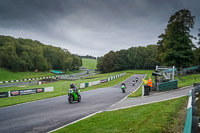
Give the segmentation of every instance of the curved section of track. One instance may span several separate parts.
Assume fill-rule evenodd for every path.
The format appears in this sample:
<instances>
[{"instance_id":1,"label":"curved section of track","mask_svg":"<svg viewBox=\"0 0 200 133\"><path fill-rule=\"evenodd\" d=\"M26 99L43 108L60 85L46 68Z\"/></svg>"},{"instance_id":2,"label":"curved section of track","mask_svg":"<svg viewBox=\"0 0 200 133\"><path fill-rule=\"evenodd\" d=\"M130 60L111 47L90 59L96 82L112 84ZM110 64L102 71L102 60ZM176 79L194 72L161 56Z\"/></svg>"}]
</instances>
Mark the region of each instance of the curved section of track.
<instances>
[{"instance_id":1,"label":"curved section of track","mask_svg":"<svg viewBox=\"0 0 200 133\"><path fill-rule=\"evenodd\" d=\"M0 108L0 115L1 113L0 122L0 132L8 133L13 132L17 133L26 132L46 132L62 126L84 117L95 112L106 109L106 108L122 99L141 84L142 80L141 80L145 76L143 75L134 75L125 81L126 87L127 85L126 93L122 93L120 87L121 83L112 87L95 89L95 90L86 91L81 93L82 99L81 103L68 104L67 95L58 97L52 98L47 99L24 104L2 108ZM132 84L132 80L136 78L136 76L138 77L138 81L133 88Z\"/></svg>"}]
</instances>

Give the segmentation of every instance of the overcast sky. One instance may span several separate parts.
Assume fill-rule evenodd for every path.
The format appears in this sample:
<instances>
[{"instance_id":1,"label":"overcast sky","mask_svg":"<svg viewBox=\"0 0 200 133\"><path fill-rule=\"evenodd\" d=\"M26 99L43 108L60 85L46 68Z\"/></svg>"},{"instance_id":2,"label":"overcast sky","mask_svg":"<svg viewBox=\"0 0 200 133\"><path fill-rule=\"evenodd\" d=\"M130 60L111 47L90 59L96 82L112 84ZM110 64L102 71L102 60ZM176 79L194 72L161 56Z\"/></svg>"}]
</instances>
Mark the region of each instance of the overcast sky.
<instances>
[{"instance_id":1,"label":"overcast sky","mask_svg":"<svg viewBox=\"0 0 200 133\"><path fill-rule=\"evenodd\" d=\"M191 11L192 15L196 16L195 22L195 26L191 33L196 37L200 26L200 0L0 0L0 35L8 35L17 38L19 37L37 40L45 44L51 45L67 49L73 54L83 55L102 56L112 50L116 51L122 49L126 49L137 46L145 46L151 44L156 44L158 40L158 36L163 33L169 19L175 12L185 8Z\"/></svg>"}]
</instances>

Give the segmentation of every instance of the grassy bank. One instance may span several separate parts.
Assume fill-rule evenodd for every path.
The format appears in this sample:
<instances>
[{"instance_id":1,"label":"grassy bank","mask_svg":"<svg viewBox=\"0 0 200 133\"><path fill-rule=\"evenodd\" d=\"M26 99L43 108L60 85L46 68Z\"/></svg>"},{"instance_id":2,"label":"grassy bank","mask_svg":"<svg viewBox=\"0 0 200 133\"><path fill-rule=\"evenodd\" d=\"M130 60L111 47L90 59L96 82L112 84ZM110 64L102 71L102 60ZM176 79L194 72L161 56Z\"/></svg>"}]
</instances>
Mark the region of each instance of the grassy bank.
<instances>
[{"instance_id":1,"label":"grassy bank","mask_svg":"<svg viewBox=\"0 0 200 133\"><path fill-rule=\"evenodd\" d=\"M83 120L59 130L55 132L58 133L66 133L64 132L77 133L77 132L86 133L90 132L93 133L133 133L131 132L138 133L142 133L153 132L157 133L166 132L182 132L183 130L184 123L185 113L181 113L183 109L187 107L187 101L188 97L183 97L181 98L175 99L162 102L145 105L119 110L118 111L104 112Z\"/></svg>"},{"instance_id":2,"label":"grassy bank","mask_svg":"<svg viewBox=\"0 0 200 133\"><path fill-rule=\"evenodd\" d=\"M51 76L55 75L55 74L48 72L12 72L4 68L0 68L0 81L5 81L16 80L30 78L40 77Z\"/></svg>"},{"instance_id":3,"label":"grassy bank","mask_svg":"<svg viewBox=\"0 0 200 133\"><path fill-rule=\"evenodd\" d=\"M177 76L174 78L178 80L178 87L180 88L181 87L193 85L193 83L200 83L200 74L191 74L193 75L180 76L182 77Z\"/></svg>"},{"instance_id":4,"label":"grassy bank","mask_svg":"<svg viewBox=\"0 0 200 133\"><path fill-rule=\"evenodd\" d=\"M92 59L82 58L82 65L83 63L82 67L84 67L88 69L96 69L97 61L98 60Z\"/></svg>"},{"instance_id":5,"label":"grassy bank","mask_svg":"<svg viewBox=\"0 0 200 133\"><path fill-rule=\"evenodd\" d=\"M48 92L40 93L36 94L19 96L7 98L1 98L0 101L0 107L3 107L17 104L22 103L39 100L42 99L64 95L66 95L69 88L70 83L78 83L78 84L82 83L95 81L103 79L122 73L123 72L112 72L114 73L101 74L90 76L89 79L84 79L73 81L60 81L48 84L36 85L29 85L16 87L10 87L0 88L0 92L5 92L15 90L22 90L36 88L40 88L53 86L54 88L54 92ZM99 88L108 87L119 83L133 75L133 73L130 73L130 72L125 75L119 78L106 83L101 84L83 89L80 91L85 91Z\"/></svg>"}]
</instances>

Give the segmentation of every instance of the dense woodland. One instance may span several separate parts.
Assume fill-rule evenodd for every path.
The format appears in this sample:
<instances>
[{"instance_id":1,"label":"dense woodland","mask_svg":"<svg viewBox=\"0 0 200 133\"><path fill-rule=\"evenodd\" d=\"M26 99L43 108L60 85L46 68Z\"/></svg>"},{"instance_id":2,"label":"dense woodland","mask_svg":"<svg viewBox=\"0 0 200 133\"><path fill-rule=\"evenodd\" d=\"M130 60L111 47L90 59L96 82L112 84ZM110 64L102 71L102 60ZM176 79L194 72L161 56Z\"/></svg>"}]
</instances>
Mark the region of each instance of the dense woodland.
<instances>
[{"instance_id":1,"label":"dense woodland","mask_svg":"<svg viewBox=\"0 0 200 133\"><path fill-rule=\"evenodd\" d=\"M105 73L108 72L124 70L129 69L155 69L155 65L159 64L155 57L156 57L157 49L157 45L149 45L145 47L138 46L140 47L132 47L126 50L124 49L119 51L113 52L115 51L111 51L102 57L98 58L97 61L98 61L97 66L98 70Z\"/></svg>"},{"instance_id":2,"label":"dense woodland","mask_svg":"<svg viewBox=\"0 0 200 133\"><path fill-rule=\"evenodd\" d=\"M138 46L140 47L133 47L126 50L122 50L114 52L115 51L111 51L103 56L98 58L97 63L97 69L104 73L128 69L155 69L155 65L176 66L177 70L182 70L183 68L192 66L196 65L200 65L200 47L199 49L200 41L200 30L199 28L198 38L194 37L195 36L190 35L190 31L193 27L195 22L195 16L192 16L190 11L186 9L181 10L172 15L169 20L165 32L158 36L159 40L158 40L157 44L151 45L144 47ZM193 44L192 39L198 40L198 44Z\"/></svg>"},{"instance_id":3,"label":"dense woodland","mask_svg":"<svg viewBox=\"0 0 200 133\"><path fill-rule=\"evenodd\" d=\"M1 34L0 39L0 67L4 67L9 69L13 71L33 71L37 69L39 71L46 71L51 69L60 70L67 70L78 69L78 67L82 66L82 61L80 57L76 55L71 54L68 50L64 49L63 49L49 45L45 45L41 43L38 41L34 41L30 39L24 39L20 38L16 39L12 37L8 36L2 36Z\"/></svg>"}]
</instances>

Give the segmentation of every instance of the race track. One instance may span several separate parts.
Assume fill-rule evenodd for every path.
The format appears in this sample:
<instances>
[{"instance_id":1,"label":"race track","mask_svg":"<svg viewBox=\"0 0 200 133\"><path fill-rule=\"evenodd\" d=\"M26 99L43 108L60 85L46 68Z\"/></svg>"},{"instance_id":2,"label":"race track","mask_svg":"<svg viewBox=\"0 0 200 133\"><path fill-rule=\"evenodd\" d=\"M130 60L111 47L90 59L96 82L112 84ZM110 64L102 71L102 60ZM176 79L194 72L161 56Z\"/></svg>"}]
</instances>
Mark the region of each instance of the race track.
<instances>
[{"instance_id":1,"label":"race track","mask_svg":"<svg viewBox=\"0 0 200 133\"><path fill-rule=\"evenodd\" d=\"M41 133L50 131L57 128L67 124L84 117L88 115L105 109L113 104L114 104L122 99L141 84L142 80L141 80L145 75L134 75L125 81L126 87L127 85L126 93L122 93L120 87L121 83L112 87L104 88L99 88L99 89L81 92L82 100L80 103L68 104L68 95L37 101L33 102L19 105L2 108L0 108L0 133L9 133L13 132L17 133L30 132L28 133L35 132L41 132ZM139 80L133 88L132 84L132 80L137 76Z\"/></svg>"}]
</instances>

